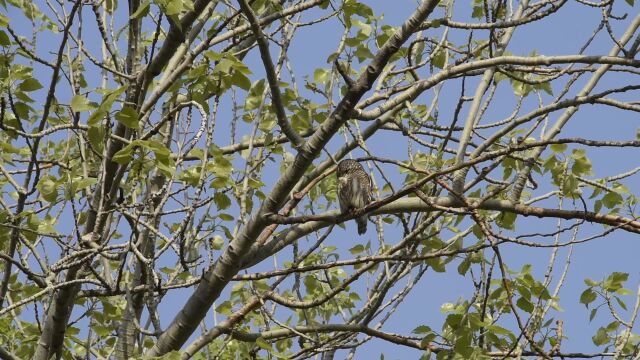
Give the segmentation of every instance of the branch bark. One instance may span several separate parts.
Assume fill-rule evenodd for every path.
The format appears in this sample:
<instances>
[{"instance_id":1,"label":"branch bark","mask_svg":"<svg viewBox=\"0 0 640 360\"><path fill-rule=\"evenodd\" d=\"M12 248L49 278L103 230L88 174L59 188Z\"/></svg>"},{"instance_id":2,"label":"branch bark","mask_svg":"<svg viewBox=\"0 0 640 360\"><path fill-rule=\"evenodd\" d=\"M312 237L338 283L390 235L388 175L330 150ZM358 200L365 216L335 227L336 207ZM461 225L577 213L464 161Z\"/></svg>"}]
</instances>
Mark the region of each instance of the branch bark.
<instances>
[{"instance_id":1,"label":"branch bark","mask_svg":"<svg viewBox=\"0 0 640 360\"><path fill-rule=\"evenodd\" d=\"M259 338L266 340L274 340L296 336L300 333L304 334L311 333L342 332L361 333L387 341L396 344L422 350L429 350L435 353L446 352L452 351L452 349L432 344L428 344L424 345L419 342L407 337L396 334L388 333L362 325L350 324L321 324L323 325L303 326L299 326L292 328L283 328L265 331L258 333L250 333L226 329L220 330L224 333L228 334L233 338L245 342L254 342ZM555 352L549 357L558 358L582 358L613 357L616 353L610 352L597 353L561 352ZM488 352L487 355L493 358L508 356L508 352ZM538 352L526 351L522 351L521 356L538 356Z\"/></svg>"},{"instance_id":2,"label":"branch bark","mask_svg":"<svg viewBox=\"0 0 640 360\"><path fill-rule=\"evenodd\" d=\"M395 34L390 38L374 57L369 65L323 124L300 149L293 164L280 178L259 209L245 227L229 245L217 261L204 274L201 282L184 307L174 319L165 332L161 335L156 344L149 352L148 356L160 356L170 351L179 349L194 331L222 290L240 268L240 263L249 250L252 244L268 224L265 215L277 212L284 203L295 185L324 146L348 119L358 101L371 87L391 57L436 7L438 0L426 0L421 3L417 9Z\"/></svg>"}]
</instances>

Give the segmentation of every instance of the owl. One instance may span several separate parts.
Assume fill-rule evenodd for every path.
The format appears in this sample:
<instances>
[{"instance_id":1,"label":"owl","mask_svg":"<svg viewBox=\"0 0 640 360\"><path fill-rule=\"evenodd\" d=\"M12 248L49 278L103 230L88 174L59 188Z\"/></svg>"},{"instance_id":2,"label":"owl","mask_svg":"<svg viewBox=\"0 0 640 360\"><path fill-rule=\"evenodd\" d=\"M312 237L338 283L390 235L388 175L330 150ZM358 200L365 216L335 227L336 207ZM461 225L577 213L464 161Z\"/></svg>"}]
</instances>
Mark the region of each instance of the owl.
<instances>
[{"instance_id":1,"label":"owl","mask_svg":"<svg viewBox=\"0 0 640 360\"><path fill-rule=\"evenodd\" d=\"M345 159L338 164L336 173L338 182L338 197L340 206L342 213L346 213L364 207L372 201L372 182L370 177L364 169L361 164L354 160ZM367 216L365 215L355 219L358 227L358 234L362 235L366 232L367 224Z\"/></svg>"}]
</instances>

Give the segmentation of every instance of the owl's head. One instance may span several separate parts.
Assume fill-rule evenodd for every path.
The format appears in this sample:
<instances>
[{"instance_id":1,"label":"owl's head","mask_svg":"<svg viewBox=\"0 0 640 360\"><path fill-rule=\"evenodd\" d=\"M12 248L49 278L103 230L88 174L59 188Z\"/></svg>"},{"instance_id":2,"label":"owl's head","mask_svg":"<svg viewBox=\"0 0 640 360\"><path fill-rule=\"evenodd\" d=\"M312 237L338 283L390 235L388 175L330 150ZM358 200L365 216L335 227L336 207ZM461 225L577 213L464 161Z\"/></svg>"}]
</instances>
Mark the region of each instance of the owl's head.
<instances>
[{"instance_id":1,"label":"owl's head","mask_svg":"<svg viewBox=\"0 0 640 360\"><path fill-rule=\"evenodd\" d=\"M337 177L339 178L355 170L363 170L362 165L358 162L354 160L348 159L344 159L338 164L336 172L337 173Z\"/></svg>"}]
</instances>

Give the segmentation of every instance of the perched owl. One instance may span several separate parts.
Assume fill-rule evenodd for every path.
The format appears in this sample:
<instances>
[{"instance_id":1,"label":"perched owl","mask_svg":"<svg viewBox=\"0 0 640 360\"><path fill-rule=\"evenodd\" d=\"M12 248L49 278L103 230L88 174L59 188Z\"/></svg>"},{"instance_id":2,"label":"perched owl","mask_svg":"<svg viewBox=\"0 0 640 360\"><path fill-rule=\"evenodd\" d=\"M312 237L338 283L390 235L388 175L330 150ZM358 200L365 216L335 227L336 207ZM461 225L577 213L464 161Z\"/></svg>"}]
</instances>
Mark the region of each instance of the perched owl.
<instances>
[{"instance_id":1,"label":"perched owl","mask_svg":"<svg viewBox=\"0 0 640 360\"><path fill-rule=\"evenodd\" d=\"M336 173L338 181L338 196L341 212L346 213L364 207L372 201L372 184L371 179L362 166L356 161L347 159L341 161L338 165ZM355 220L358 226L358 233L361 235L366 232L367 222L367 216L363 215Z\"/></svg>"}]
</instances>

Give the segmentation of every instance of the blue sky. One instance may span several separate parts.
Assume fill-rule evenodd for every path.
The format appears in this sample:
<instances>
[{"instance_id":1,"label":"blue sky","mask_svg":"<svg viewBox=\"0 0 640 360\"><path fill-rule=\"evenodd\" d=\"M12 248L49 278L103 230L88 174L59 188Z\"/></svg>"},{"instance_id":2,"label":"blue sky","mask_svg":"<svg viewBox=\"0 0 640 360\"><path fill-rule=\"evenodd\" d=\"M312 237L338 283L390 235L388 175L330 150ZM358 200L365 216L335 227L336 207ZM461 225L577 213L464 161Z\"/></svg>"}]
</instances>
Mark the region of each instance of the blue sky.
<instances>
[{"instance_id":1,"label":"blue sky","mask_svg":"<svg viewBox=\"0 0 640 360\"><path fill-rule=\"evenodd\" d=\"M569 271L560 295L563 312L550 314L564 321L567 340L562 347L564 351L596 351L590 339L599 326L607 324L612 319L601 314L589 324L588 318L589 312L578 301L580 293L585 289L583 278L601 279L613 271L627 272L631 275L627 286L634 292L640 279L636 260L640 245L631 234L618 231L604 238L574 247ZM600 11L571 1L555 15L518 29L507 50L514 54L526 56L533 50L545 55L567 55L576 53L601 20ZM454 302L460 297L468 297L473 288L470 277L462 277L454 271L458 262L454 262L445 274L428 271L403 304L382 329L388 332L406 334L419 325L428 325L438 331L445 316L438 310L444 302ZM328 67L326 58L337 47L342 27L334 20L301 29L291 45L290 56L298 85L304 84L304 76L312 78L315 69ZM608 108L585 105L571 120L561 137L580 137L602 140L632 140L638 127L637 114ZM611 175L636 167L634 150L622 150L606 148L588 152L597 178ZM511 269L518 270L523 265L529 263L534 265L533 273L541 276L546 268L550 250L525 248L511 245L503 248L505 259ZM376 15L385 14L381 24L399 25L415 9L416 1L405 0L389 1L363 1L371 7ZM377 243L371 224L369 232L362 238L356 236L354 222L348 222L345 230L337 228L324 245L335 245L342 259L352 257L347 250L359 243L370 241L375 251ZM376 358L383 352L386 359L416 358L421 352L373 339L356 353L356 359ZM402 160L407 158L406 146L399 144L386 132L374 136L366 143L377 155ZM496 96L496 100L487 112L486 123L504 118L512 111L516 98L509 86L500 86ZM459 94L460 80L455 80L445 85L441 96L439 124L449 126ZM162 326L167 326L192 290L184 290L168 295L160 306ZM518 232L524 233L554 229L554 222L521 217L518 221ZM603 31L588 49L587 54L602 55L608 53L613 43ZM264 73L258 52L255 48L244 61L253 71L253 80L263 77ZM628 75L609 73L595 90L619 86L629 81ZM452 19L462 21L478 21L470 18L471 8L467 2L458 2ZM400 240L400 229L391 225L386 227L386 243L393 244ZM216 129L215 137L221 145L229 144L228 127L223 125ZM58 40L52 41L45 37L38 42L44 53L57 49ZM620 0L614 8L618 16L627 11L631 18L637 8L632 8ZM276 170L266 172L263 180L268 190L280 173ZM29 32L30 24L17 20L9 12L14 28ZM399 189L404 178L388 166L384 166ZM637 175L624 182L633 194L638 194ZM580 231L580 237L601 229L599 225L584 225ZM629 19L614 23L614 32L619 36L629 23ZM249 271L269 270L273 265L269 258ZM472 95L478 79L469 78L466 85L466 95ZM85 29L85 41L97 33L92 23L88 22ZM230 107L222 105L218 119L230 118ZM464 41L466 37L463 32L453 30L452 41ZM344 142L340 136L329 144L328 149L336 149ZM426 104L431 100L432 92L426 92L418 101ZM537 102L532 97L525 102L526 109L533 109ZM65 86L60 86L59 102L69 101L65 97ZM562 268L562 259L554 272L553 287ZM291 251L288 247L278 259L280 265L289 255ZM558 251L558 259L566 258L567 248ZM551 185L542 183L538 193L542 193ZM49 81L50 74L42 77L43 86ZM478 31L476 37L486 38L486 32ZM303 96L314 96L300 86ZM71 223L61 223L60 229L71 227ZM97 49L97 43L87 42L88 47ZM461 113L463 120L468 108L466 104ZM310 13L315 16L325 12L315 10ZM377 183L382 184L382 178L375 173ZM543 95L544 101L551 101L551 96ZM244 163L238 158L234 164L240 166ZM305 247L313 241L301 240ZM272 56L276 56L278 50L272 47ZM362 152L353 152L354 157L362 156ZM557 118L558 114L552 114L551 123ZM582 79L573 89L580 89ZM249 129L244 125L238 132ZM44 89L38 94L44 98ZM354 289L363 288L359 283ZM126 6L122 2L120 11ZM362 64L353 64L357 68Z\"/></svg>"},{"instance_id":2,"label":"blue sky","mask_svg":"<svg viewBox=\"0 0 640 360\"><path fill-rule=\"evenodd\" d=\"M575 247L565 283L560 293L562 312L551 312L551 316L564 321L565 334L568 338L563 344L563 351L597 351L591 340L598 326L605 326L612 320L603 309L591 323L588 319L590 313L578 300L581 292L585 289L584 278L602 279L614 271L630 273L628 286L634 293L640 279L637 262L640 245L633 234L616 232L610 236ZM516 31L507 50L515 55L526 56L534 50L541 55L567 55L576 53L601 20L600 12L572 1L555 14L538 22L524 26ZM455 272L455 265L450 265L446 274L428 271L383 329L392 332L406 334L422 323L438 330L445 316L438 310L444 302L454 302L460 297L469 297L473 285L469 277L462 277ZM581 137L593 139L632 140L639 125L637 114L589 105L581 108L562 133L561 137ZM314 68L325 66L326 52L335 48L340 35L334 20L301 30L290 51L297 77L312 74ZM637 167L637 162L631 161L636 151L605 148L589 152L596 177L608 176ZM505 260L513 270L519 270L523 264L533 264L533 270L539 280L546 269L550 253L550 249L533 249L512 245L503 248ZM380 22L397 26L413 11L416 1L400 0L396 1L366 1L376 15L383 14L385 19ZM356 353L356 359L376 358L383 352L386 359L416 358L421 352L373 339ZM512 112L516 97L508 85L498 88L495 104L510 104L503 107L493 105L488 109L487 123L502 119ZM368 140L368 146L380 156L387 156L402 160L406 158L406 147L390 145L387 134L379 134ZM441 124L448 125L459 95L459 82L445 85L440 103ZM555 221L544 221L533 218L520 218L517 225L519 234L555 229ZM585 53L592 55L608 53L613 43L602 31ZM456 2L453 20L473 22L469 2ZM610 73L601 81L596 90L620 86L628 75ZM558 260L551 289L555 286L568 252L567 247L558 251ZM628 12L628 18L633 18L635 9L619 1L614 8L616 16ZM342 230L338 230L338 238L330 238L328 243L344 249L349 236L339 237ZM618 37L628 26L628 20L614 23L613 28ZM638 194L637 175L625 181L632 193ZM603 228L598 225L584 225L578 237ZM475 89L476 79L468 79L466 96L471 96ZM387 243L396 243L391 229L387 229ZM375 249L376 241L370 231L367 235ZM353 224L347 224L348 233L355 234ZM486 38L486 32L478 31L476 37ZM453 30L452 38L460 41L460 37ZM551 184L541 183L541 192ZM551 117L551 123L560 114L555 112ZM260 69L260 64L256 62L252 69ZM529 101L529 107L536 106L535 101ZM552 98L543 94L546 102ZM633 99L630 95L619 99ZM580 89L582 81L574 89ZM633 295L627 301L633 303ZM463 107L462 116L466 115Z\"/></svg>"}]
</instances>

